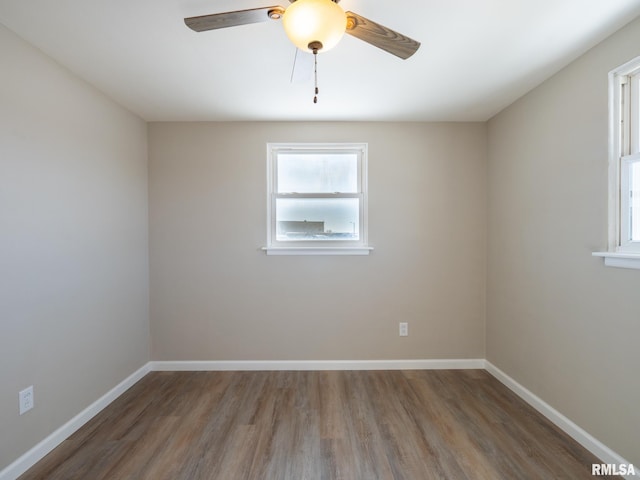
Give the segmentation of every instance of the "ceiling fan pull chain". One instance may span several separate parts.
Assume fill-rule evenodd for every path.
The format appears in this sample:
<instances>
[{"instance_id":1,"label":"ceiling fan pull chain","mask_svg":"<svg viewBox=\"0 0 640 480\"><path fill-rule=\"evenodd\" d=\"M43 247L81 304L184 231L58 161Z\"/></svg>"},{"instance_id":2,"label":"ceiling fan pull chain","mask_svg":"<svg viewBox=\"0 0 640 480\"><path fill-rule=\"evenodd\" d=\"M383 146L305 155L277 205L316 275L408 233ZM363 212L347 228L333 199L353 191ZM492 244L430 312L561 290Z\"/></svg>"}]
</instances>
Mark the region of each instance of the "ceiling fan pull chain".
<instances>
[{"instance_id":1,"label":"ceiling fan pull chain","mask_svg":"<svg viewBox=\"0 0 640 480\"><path fill-rule=\"evenodd\" d=\"M314 66L315 94L313 99L313 103L316 104L318 100L317 96L319 92L318 84L317 71L317 55L319 51L323 48L323 44L319 41L313 41L308 44L308 47L312 52L314 56Z\"/></svg>"},{"instance_id":2,"label":"ceiling fan pull chain","mask_svg":"<svg viewBox=\"0 0 640 480\"><path fill-rule=\"evenodd\" d=\"M317 55L318 51L316 47L313 51L314 57L314 68L315 90L315 95L313 100L314 104L316 104L318 100L317 96L319 92L318 84L317 71Z\"/></svg>"}]
</instances>

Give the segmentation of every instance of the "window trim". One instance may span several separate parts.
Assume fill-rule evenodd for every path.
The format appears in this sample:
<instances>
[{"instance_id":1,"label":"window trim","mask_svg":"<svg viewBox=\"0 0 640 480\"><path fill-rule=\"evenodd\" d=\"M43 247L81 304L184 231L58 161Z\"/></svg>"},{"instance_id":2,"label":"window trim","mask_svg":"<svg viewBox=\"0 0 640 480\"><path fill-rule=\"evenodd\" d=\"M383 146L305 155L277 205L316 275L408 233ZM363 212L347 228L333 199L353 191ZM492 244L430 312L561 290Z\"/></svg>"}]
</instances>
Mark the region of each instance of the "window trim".
<instances>
[{"instance_id":1,"label":"window trim","mask_svg":"<svg viewBox=\"0 0 640 480\"><path fill-rule=\"evenodd\" d=\"M368 245L368 147L367 143L275 143L269 142L267 146L267 245L261 249L268 255L367 255L374 249ZM359 198L359 240L331 240L277 241L276 236L276 198ZM277 157L280 152L302 152L309 153L325 151L358 153L358 183L359 189L358 193L296 194L277 194Z\"/></svg>"},{"instance_id":2,"label":"window trim","mask_svg":"<svg viewBox=\"0 0 640 480\"><path fill-rule=\"evenodd\" d=\"M623 235L628 234L623 224L623 216L628 213L622 209L628 208L628 202L622 199L622 189L628 181L625 166L637 156L637 148L640 140L636 131L640 122L640 114L636 100L634 105L628 99L632 84L637 87L640 80L640 56L639 56L609 72L608 93L609 101L608 182L608 250L604 252L594 252L592 256L603 257L607 266L640 269L640 242L624 242ZM631 128L635 128L633 138L630 138L632 132Z\"/></svg>"}]
</instances>

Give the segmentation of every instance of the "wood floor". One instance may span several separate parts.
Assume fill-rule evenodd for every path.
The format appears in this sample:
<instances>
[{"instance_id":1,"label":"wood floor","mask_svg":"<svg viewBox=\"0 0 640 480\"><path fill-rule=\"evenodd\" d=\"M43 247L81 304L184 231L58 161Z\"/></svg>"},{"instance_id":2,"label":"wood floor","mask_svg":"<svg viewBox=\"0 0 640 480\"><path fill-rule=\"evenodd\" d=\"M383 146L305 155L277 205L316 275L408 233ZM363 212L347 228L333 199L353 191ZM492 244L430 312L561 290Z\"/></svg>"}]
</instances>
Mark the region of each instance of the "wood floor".
<instances>
[{"instance_id":1,"label":"wood floor","mask_svg":"<svg viewBox=\"0 0 640 480\"><path fill-rule=\"evenodd\" d=\"M235 480L245 479L284 480L347 479L359 480L500 479L592 479L591 464L601 462L531 408L483 370L424 371L239 372L154 372L149 374L26 473L20 479L98 480L103 479L157 480L204 479Z\"/></svg>"}]
</instances>

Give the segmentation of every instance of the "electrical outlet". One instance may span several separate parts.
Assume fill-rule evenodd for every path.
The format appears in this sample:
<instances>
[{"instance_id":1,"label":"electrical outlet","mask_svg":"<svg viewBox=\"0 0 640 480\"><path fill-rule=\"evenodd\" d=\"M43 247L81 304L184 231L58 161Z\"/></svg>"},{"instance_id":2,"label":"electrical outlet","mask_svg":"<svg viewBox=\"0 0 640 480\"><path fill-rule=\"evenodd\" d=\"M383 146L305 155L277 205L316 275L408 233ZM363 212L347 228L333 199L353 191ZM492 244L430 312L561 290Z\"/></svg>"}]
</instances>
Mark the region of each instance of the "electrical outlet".
<instances>
[{"instance_id":1,"label":"electrical outlet","mask_svg":"<svg viewBox=\"0 0 640 480\"><path fill-rule=\"evenodd\" d=\"M408 323L406 322L400 322L399 325L399 336L408 336Z\"/></svg>"},{"instance_id":2,"label":"electrical outlet","mask_svg":"<svg viewBox=\"0 0 640 480\"><path fill-rule=\"evenodd\" d=\"M34 406L34 395L33 386L29 386L29 387L19 392L19 411L21 415L32 409Z\"/></svg>"}]
</instances>

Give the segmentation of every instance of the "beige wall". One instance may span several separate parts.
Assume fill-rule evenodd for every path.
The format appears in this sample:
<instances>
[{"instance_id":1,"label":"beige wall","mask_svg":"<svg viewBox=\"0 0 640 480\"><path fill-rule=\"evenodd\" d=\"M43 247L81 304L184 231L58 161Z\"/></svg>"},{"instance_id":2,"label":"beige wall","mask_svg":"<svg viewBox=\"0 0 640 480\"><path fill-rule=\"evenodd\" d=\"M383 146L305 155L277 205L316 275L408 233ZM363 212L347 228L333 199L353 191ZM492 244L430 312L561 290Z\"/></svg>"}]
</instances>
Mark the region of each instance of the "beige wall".
<instances>
[{"instance_id":1,"label":"beige wall","mask_svg":"<svg viewBox=\"0 0 640 480\"><path fill-rule=\"evenodd\" d=\"M152 359L159 360L276 360L484 358L486 129L485 124L355 123L154 123L149 126L149 159ZM376 249L369 257L270 257L260 250L266 240L266 142L369 142L370 242ZM409 321L410 337L398 337L399 321Z\"/></svg>"},{"instance_id":2,"label":"beige wall","mask_svg":"<svg viewBox=\"0 0 640 480\"><path fill-rule=\"evenodd\" d=\"M0 26L0 470L88 406L148 361L148 278L146 124L118 106ZM21 417L18 413L18 391L34 384L35 408Z\"/></svg>"},{"instance_id":3,"label":"beige wall","mask_svg":"<svg viewBox=\"0 0 640 480\"><path fill-rule=\"evenodd\" d=\"M487 317L487 359L611 448L640 466L640 348L640 271L606 268L601 259L591 257L591 252L607 248L607 75L610 70L640 54L640 20L636 20L489 121L489 235Z\"/></svg>"}]
</instances>

